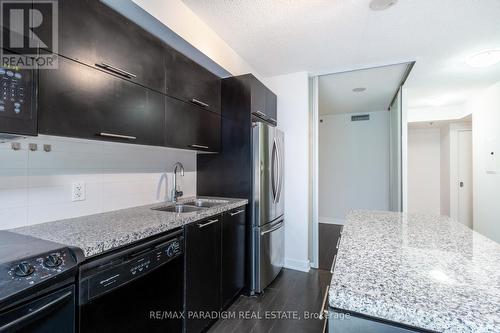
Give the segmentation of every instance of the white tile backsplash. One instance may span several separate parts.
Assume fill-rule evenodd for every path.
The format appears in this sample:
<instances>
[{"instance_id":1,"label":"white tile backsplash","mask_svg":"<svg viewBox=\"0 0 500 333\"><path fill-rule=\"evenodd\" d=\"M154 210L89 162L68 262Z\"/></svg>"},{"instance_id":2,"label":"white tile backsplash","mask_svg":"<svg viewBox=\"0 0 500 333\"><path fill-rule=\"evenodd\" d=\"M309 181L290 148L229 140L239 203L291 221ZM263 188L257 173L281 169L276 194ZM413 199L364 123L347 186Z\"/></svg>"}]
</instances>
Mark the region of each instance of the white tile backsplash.
<instances>
[{"instance_id":1,"label":"white tile backsplash","mask_svg":"<svg viewBox=\"0 0 500 333\"><path fill-rule=\"evenodd\" d=\"M28 206L23 207L19 207L4 209L0 209L0 229L8 229L17 227L26 226L27 222Z\"/></svg>"},{"instance_id":2,"label":"white tile backsplash","mask_svg":"<svg viewBox=\"0 0 500 333\"><path fill-rule=\"evenodd\" d=\"M196 196L196 152L158 147L144 146L47 136L20 139L22 149L14 152L8 143L0 143L0 229L5 229L92 214L170 200L172 185L172 165L178 161L183 163L186 172L184 177L179 177L179 185L186 196ZM86 201L71 202L72 183L85 181L86 189ZM28 150L28 143L38 143L38 150L34 152ZM51 144L52 152L43 152L43 144Z\"/></svg>"}]
</instances>

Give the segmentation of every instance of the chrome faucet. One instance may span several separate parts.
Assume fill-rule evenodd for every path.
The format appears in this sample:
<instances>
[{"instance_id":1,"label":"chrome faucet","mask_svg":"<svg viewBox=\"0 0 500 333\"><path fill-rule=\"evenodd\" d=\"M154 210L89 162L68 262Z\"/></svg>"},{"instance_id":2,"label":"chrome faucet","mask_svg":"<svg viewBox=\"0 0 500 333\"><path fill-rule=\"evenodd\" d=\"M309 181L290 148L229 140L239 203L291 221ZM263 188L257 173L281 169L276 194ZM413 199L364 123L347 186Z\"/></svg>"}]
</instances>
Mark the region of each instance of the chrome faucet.
<instances>
[{"instance_id":1,"label":"chrome faucet","mask_svg":"<svg viewBox=\"0 0 500 333\"><path fill-rule=\"evenodd\" d=\"M172 200L173 202L177 202L178 197L182 197L183 196L183 192L179 190L178 192L177 187L177 172L180 167L180 172L181 176L184 176L184 168L182 164L183 163L178 162L174 164L173 175L173 183L172 196Z\"/></svg>"}]
</instances>

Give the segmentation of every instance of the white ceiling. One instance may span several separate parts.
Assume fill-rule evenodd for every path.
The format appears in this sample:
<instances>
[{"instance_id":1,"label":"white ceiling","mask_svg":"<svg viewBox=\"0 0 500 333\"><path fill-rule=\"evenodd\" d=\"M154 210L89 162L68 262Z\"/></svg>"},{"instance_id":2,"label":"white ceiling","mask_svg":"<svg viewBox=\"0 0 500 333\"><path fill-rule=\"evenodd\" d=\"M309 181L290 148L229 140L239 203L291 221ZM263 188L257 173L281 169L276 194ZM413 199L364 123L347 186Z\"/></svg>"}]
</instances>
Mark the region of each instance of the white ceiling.
<instances>
[{"instance_id":1,"label":"white ceiling","mask_svg":"<svg viewBox=\"0 0 500 333\"><path fill-rule=\"evenodd\" d=\"M319 87L318 91L319 99L319 113L323 115L328 114L358 113L363 112L382 111L387 109L399 86L407 68L407 64L394 65L361 70L351 71L335 74L324 75L319 77ZM354 92L353 89L360 87L367 89L363 92Z\"/></svg>"},{"instance_id":2,"label":"white ceiling","mask_svg":"<svg viewBox=\"0 0 500 333\"><path fill-rule=\"evenodd\" d=\"M484 69L473 69L464 64L469 55L485 49L500 48L500 0L399 0L398 4L385 11L371 11L367 0L182 0L210 26L237 52L263 76L270 76L301 71L307 71L314 74L323 74L416 60L417 64L408 81L408 102L410 107L420 107L462 103L471 93L500 80L500 65Z\"/></svg>"}]
</instances>

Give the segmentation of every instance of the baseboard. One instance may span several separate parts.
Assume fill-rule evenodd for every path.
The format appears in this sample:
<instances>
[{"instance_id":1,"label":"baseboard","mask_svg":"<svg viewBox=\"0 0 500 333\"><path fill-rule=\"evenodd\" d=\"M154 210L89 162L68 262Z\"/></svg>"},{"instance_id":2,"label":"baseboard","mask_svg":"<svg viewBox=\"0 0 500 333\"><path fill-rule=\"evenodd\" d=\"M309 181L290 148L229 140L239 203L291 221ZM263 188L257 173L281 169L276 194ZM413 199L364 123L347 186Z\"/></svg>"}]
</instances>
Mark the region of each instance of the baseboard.
<instances>
[{"instance_id":1,"label":"baseboard","mask_svg":"<svg viewBox=\"0 0 500 333\"><path fill-rule=\"evenodd\" d=\"M344 225L345 223L345 219L336 218L332 217L319 217L319 223L331 224Z\"/></svg>"},{"instance_id":2,"label":"baseboard","mask_svg":"<svg viewBox=\"0 0 500 333\"><path fill-rule=\"evenodd\" d=\"M288 269L290 269L305 272L309 272L310 268L310 261L308 260L300 260L290 259L286 258L285 261L284 267Z\"/></svg>"}]
</instances>

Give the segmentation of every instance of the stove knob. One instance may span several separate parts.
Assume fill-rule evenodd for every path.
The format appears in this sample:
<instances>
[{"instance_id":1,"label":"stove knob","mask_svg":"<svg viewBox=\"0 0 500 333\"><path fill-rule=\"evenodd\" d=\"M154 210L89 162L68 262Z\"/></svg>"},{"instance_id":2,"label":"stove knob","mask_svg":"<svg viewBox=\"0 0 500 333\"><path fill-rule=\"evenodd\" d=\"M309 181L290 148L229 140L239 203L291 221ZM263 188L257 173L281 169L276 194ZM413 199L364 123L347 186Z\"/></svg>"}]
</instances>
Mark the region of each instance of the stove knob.
<instances>
[{"instance_id":1,"label":"stove knob","mask_svg":"<svg viewBox=\"0 0 500 333\"><path fill-rule=\"evenodd\" d=\"M33 266L26 262L22 262L16 266L14 270L14 274L19 277L25 277L31 275L34 271L35 270Z\"/></svg>"},{"instance_id":2,"label":"stove knob","mask_svg":"<svg viewBox=\"0 0 500 333\"><path fill-rule=\"evenodd\" d=\"M60 257L56 254L51 254L47 256L44 261L44 266L50 268L56 268L61 265L62 261Z\"/></svg>"}]
</instances>

